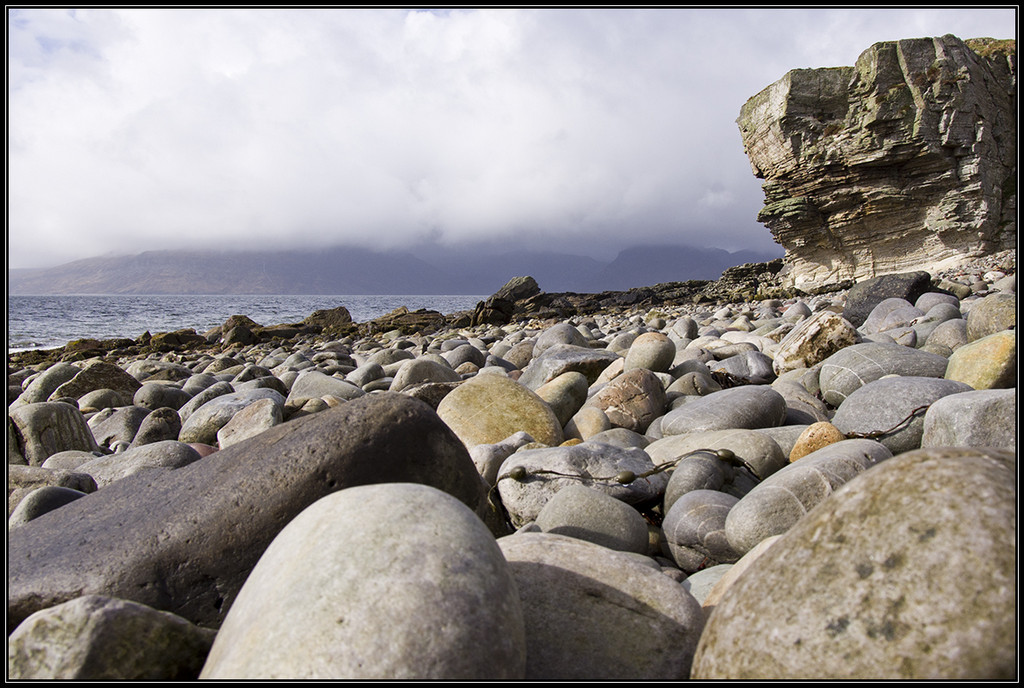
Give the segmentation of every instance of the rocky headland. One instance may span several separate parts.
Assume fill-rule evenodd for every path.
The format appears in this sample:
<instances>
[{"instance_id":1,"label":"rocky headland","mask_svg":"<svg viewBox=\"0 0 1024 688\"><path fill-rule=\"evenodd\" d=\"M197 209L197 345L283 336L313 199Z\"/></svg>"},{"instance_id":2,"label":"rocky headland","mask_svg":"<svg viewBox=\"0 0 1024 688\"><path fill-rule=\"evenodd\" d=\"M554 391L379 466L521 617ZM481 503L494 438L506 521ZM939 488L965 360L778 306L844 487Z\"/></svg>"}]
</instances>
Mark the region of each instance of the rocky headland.
<instances>
[{"instance_id":1,"label":"rocky headland","mask_svg":"<svg viewBox=\"0 0 1024 688\"><path fill-rule=\"evenodd\" d=\"M746 102L737 121L755 175L764 179L765 205L758 217L787 251L783 283L804 288L850 279L859 280L887 273L921 269L932 272L956 266L966 257L978 257L1016 248L1017 147L1016 142L1016 41L967 40L946 36L879 43L866 50L852 67L793 70Z\"/></svg>"},{"instance_id":2,"label":"rocky headland","mask_svg":"<svg viewBox=\"0 0 1024 688\"><path fill-rule=\"evenodd\" d=\"M1016 430L1015 243L942 240L952 250L927 271L917 260L881 267L898 242L880 246L870 275L844 248L873 242L850 222L831 227L839 238L827 280L796 241L784 261L737 266L715 281L694 280L599 294L545 293L531 277L516 278L470 312L451 314L400 309L368 323L354 323L344 308L316 312L301 322L264 326L238 314L213 330L149 334L136 340L79 340L57 350L8 355L8 676L13 679L358 678L429 679L1016 678ZM871 47L845 81L852 93L882 55L895 55L902 71L925 48L903 41ZM745 107L741 120L767 131L774 116L767 105L757 118ZM825 103L799 102L809 111L832 106L838 87L818 90ZM992 44L927 38L935 50ZM949 190L904 204L946 207ZM1007 144L998 118L983 138ZM947 171L936 163L932 172L940 188Z\"/></svg>"}]
</instances>

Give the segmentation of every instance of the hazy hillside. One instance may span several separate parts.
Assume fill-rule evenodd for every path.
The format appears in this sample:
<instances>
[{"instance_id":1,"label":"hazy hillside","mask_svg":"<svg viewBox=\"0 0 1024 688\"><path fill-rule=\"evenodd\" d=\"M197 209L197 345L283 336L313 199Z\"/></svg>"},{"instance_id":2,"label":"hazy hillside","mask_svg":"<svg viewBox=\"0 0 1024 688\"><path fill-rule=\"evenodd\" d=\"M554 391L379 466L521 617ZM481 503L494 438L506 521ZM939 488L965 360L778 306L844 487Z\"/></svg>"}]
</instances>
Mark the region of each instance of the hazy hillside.
<instances>
[{"instance_id":1,"label":"hazy hillside","mask_svg":"<svg viewBox=\"0 0 1024 688\"><path fill-rule=\"evenodd\" d=\"M721 249L684 246L640 246L626 249L592 278L586 291L597 292L608 290L621 290L667 282L691 280L714 280L719 278L723 270L733 266L751 262L764 262L781 256L748 251L730 253Z\"/></svg>"},{"instance_id":2,"label":"hazy hillside","mask_svg":"<svg viewBox=\"0 0 1024 688\"><path fill-rule=\"evenodd\" d=\"M16 294L492 294L513 276L532 275L546 292L596 292L650 285L661 282L717 278L725 268L742 263L769 260L779 255L674 246L626 248L610 263L583 256L524 251L496 253L475 253L468 251L433 251L421 257L409 252L380 252L356 248L335 248L312 251L279 252L153 251L131 256L89 258L46 269L16 269L7 271L9 293Z\"/></svg>"}]
</instances>

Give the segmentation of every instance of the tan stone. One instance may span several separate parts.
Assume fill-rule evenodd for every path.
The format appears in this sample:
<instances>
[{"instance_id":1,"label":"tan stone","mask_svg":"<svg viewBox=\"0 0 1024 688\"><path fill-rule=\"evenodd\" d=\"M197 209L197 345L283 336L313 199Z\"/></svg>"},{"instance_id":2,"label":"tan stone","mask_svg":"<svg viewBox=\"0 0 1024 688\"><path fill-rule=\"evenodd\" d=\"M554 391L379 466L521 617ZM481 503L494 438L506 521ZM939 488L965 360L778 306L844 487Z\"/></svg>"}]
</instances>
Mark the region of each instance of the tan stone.
<instances>
[{"instance_id":1,"label":"tan stone","mask_svg":"<svg viewBox=\"0 0 1024 688\"><path fill-rule=\"evenodd\" d=\"M813 452L826 446L846 439L845 435L829 422L822 421L808 426L798 438L789 456L789 461L793 462Z\"/></svg>"},{"instance_id":2,"label":"tan stone","mask_svg":"<svg viewBox=\"0 0 1024 688\"><path fill-rule=\"evenodd\" d=\"M1014 387L1016 378L1016 341L1015 330L1006 330L982 338L960 347L950 355L945 378L965 383L976 389L997 389Z\"/></svg>"},{"instance_id":3,"label":"tan stone","mask_svg":"<svg viewBox=\"0 0 1024 688\"><path fill-rule=\"evenodd\" d=\"M578 438L585 440L596 434L612 428L612 424L603 410L593 406L583 406L573 417L565 427L566 435L572 438Z\"/></svg>"},{"instance_id":4,"label":"tan stone","mask_svg":"<svg viewBox=\"0 0 1024 688\"><path fill-rule=\"evenodd\" d=\"M628 371L637 368L643 368L656 372L667 372L671 366L676 354L676 347L667 336L658 332L647 332L638 336L631 345L624 360L624 370Z\"/></svg>"},{"instance_id":5,"label":"tan stone","mask_svg":"<svg viewBox=\"0 0 1024 688\"><path fill-rule=\"evenodd\" d=\"M586 378L583 374L576 371L569 371L546 383L536 390L537 395L550 405L558 418L560 424L564 426L583 405L586 400L589 386Z\"/></svg>"},{"instance_id":6,"label":"tan stone","mask_svg":"<svg viewBox=\"0 0 1024 688\"><path fill-rule=\"evenodd\" d=\"M841 349L856 343L858 339L857 331L849 321L837 314L827 310L823 310L802 321L792 329L779 345L773 359L773 368L777 375L799 368L809 368L824 360Z\"/></svg>"},{"instance_id":7,"label":"tan stone","mask_svg":"<svg viewBox=\"0 0 1024 688\"><path fill-rule=\"evenodd\" d=\"M625 372L595 394L590 403L604 411L612 425L643 433L654 419L664 414L666 402L664 389L659 379L651 370L644 368L634 368Z\"/></svg>"},{"instance_id":8,"label":"tan stone","mask_svg":"<svg viewBox=\"0 0 1024 688\"><path fill-rule=\"evenodd\" d=\"M437 413L467 447L483 444L495 444L520 431L525 431L538 441L549 446L559 445L563 439L562 429L554 412L548 404L534 392L512 379L496 375L482 375L470 379L445 396L438 406Z\"/></svg>"}]
</instances>

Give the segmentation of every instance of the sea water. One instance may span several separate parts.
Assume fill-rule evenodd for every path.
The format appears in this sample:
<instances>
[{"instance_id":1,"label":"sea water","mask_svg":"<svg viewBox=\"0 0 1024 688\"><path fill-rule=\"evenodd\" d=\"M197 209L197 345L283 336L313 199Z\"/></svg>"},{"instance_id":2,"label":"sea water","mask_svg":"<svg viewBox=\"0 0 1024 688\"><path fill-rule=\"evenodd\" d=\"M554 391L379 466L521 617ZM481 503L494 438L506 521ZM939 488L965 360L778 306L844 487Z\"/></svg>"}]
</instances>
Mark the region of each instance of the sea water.
<instances>
[{"instance_id":1,"label":"sea water","mask_svg":"<svg viewBox=\"0 0 1024 688\"><path fill-rule=\"evenodd\" d=\"M300 322L315 311L345 306L355 322L366 322L402 306L412 310L425 308L447 314L471 309L486 296L475 295L347 295L335 296L313 295L10 295L7 302L7 333L8 351L58 347L76 339L137 338L145 332L155 333L190 328L201 334L219 325L232 315L245 315L262 325Z\"/></svg>"}]
</instances>

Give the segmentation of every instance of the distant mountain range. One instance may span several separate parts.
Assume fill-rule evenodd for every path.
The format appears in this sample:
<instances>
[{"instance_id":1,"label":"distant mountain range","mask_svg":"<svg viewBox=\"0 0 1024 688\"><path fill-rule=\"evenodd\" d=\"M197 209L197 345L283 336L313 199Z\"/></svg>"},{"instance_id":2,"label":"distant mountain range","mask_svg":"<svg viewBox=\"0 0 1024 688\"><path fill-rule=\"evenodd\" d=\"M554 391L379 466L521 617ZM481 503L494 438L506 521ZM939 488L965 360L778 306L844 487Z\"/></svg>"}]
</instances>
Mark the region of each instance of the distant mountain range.
<instances>
[{"instance_id":1,"label":"distant mountain range","mask_svg":"<svg viewBox=\"0 0 1024 688\"><path fill-rule=\"evenodd\" d=\"M728 252L720 249L683 246L637 246L622 251L609 263L578 255L523 251L496 253L434 249L417 255L408 251L374 251L362 248L340 247L320 250L244 252L194 251L151 251L135 255L83 259L50 268L8 270L8 289L11 294L392 294L492 294L514 276L532 275L544 291L592 293L694 279L717 279L725 268L745 263L769 261L782 255L751 251Z\"/></svg>"}]
</instances>

